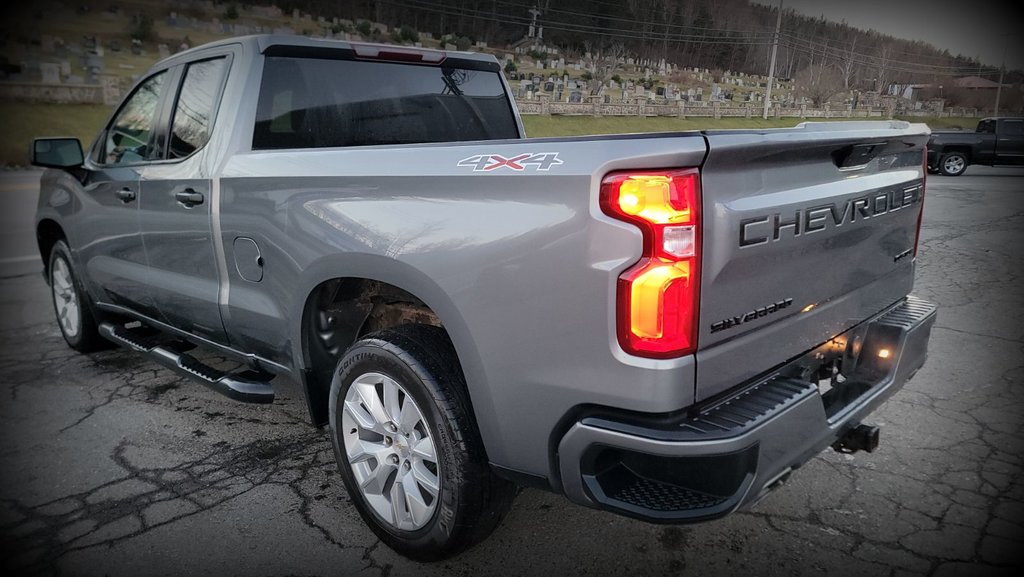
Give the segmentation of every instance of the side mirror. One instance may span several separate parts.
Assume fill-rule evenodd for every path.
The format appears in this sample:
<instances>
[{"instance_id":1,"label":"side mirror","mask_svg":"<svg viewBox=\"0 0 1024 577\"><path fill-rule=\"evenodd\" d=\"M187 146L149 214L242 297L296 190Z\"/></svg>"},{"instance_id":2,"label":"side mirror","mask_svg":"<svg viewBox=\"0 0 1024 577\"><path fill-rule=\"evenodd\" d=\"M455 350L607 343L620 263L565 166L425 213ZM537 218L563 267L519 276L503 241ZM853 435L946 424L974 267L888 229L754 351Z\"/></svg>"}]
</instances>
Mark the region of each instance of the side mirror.
<instances>
[{"instance_id":1,"label":"side mirror","mask_svg":"<svg viewBox=\"0 0 1024 577\"><path fill-rule=\"evenodd\" d=\"M84 162L84 157L80 141L76 138L39 138L33 140L31 164L37 166L63 169L80 167Z\"/></svg>"}]
</instances>

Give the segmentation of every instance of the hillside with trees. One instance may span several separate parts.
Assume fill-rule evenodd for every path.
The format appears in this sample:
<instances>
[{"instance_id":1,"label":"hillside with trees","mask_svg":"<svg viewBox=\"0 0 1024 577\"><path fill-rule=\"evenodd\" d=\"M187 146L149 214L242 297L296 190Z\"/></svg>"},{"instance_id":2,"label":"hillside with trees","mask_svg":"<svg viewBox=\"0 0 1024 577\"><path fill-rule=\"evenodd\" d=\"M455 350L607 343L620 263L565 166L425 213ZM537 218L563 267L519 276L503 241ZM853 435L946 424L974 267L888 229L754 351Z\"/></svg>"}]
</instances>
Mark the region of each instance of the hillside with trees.
<instances>
[{"instance_id":1,"label":"hillside with trees","mask_svg":"<svg viewBox=\"0 0 1024 577\"><path fill-rule=\"evenodd\" d=\"M353 20L371 20L393 26L408 26L418 30L487 42L490 46L510 44L524 37L533 19L529 9L537 7L544 41L570 55L626 53L654 61L663 59L680 65L767 75L777 13L774 5L750 3L746 0L428 0L365 0L346 2L327 0L283 0L274 3L286 11L296 9ZM784 7L778 57L778 76L804 80L813 101L827 100L830 93L853 89L880 91L892 84L921 84L946 87L941 95L951 104L972 105L969 91L959 91L952 82L955 77L979 76L996 82L1000 71L969 56L951 54L924 42L901 39L837 22L805 16ZM1019 85L1024 76L1021 71L1007 71L1003 83Z\"/></svg>"}]
</instances>

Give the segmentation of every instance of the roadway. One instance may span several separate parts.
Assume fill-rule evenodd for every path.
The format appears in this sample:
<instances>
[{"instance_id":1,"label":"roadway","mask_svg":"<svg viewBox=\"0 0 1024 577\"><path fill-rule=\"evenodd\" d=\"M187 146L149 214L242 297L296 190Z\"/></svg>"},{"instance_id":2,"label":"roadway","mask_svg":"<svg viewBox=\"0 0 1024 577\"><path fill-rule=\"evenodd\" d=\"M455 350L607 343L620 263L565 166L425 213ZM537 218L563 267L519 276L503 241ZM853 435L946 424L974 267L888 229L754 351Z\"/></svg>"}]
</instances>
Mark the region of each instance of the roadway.
<instances>
[{"instance_id":1,"label":"roadway","mask_svg":"<svg viewBox=\"0 0 1024 577\"><path fill-rule=\"evenodd\" d=\"M115 350L85 356L71 352L60 338L35 256L31 227L38 172L0 173L0 188L8 206L1 214L0 299L0 569L4 574L121 575L535 575L771 575L888 576L1019 575L1024 539L1024 287L1024 170L972 167L960 178L929 176L915 293L941 305L926 367L871 419L882 426L882 445L874 454L821 453L753 510L695 526L657 526L573 506L557 495L529 489L520 494L509 517L489 540L456 559L433 565L414 564L380 545L356 514L339 480L328 436L305 425L305 405L294 383L277 381L278 400L268 407L237 404L131 353Z\"/></svg>"}]
</instances>

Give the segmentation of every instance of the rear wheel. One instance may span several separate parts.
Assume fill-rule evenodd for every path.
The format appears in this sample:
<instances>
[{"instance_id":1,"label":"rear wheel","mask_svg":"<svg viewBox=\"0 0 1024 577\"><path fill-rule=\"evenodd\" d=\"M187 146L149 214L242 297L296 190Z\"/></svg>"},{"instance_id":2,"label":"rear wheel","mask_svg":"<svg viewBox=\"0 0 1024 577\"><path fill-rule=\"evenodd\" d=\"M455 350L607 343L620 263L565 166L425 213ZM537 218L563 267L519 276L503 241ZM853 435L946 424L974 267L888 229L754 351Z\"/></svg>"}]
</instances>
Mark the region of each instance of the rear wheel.
<instances>
[{"instance_id":1,"label":"rear wheel","mask_svg":"<svg viewBox=\"0 0 1024 577\"><path fill-rule=\"evenodd\" d=\"M342 357L332 380L330 411L332 439L344 483L360 515L381 540L401 554L417 560L439 560L456 554L488 537L510 508L516 486L495 476L491 470L472 413L458 361L445 332L434 326L407 325L373 334L355 343Z\"/></svg>"},{"instance_id":2,"label":"rear wheel","mask_svg":"<svg viewBox=\"0 0 1024 577\"><path fill-rule=\"evenodd\" d=\"M70 347L81 352L90 352L108 347L110 343L99 334L96 321L86 297L86 293L74 270L69 249L64 240L58 240L51 251L48 271L52 300L58 324L64 339Z\"/></svg>"},{"instance_id":3,"label":"rear wheel","mask_svg":"<svg viewBox=\"0 0 1024 577\"><path fill-rule=\"evenodd\" d=\"M958 152L951 152L943 155L940 160L939 165L939 169L942 174L948 176L959 176L966 170L968 163L966 156L962 153Z\"/></svg>"}]
</instances>

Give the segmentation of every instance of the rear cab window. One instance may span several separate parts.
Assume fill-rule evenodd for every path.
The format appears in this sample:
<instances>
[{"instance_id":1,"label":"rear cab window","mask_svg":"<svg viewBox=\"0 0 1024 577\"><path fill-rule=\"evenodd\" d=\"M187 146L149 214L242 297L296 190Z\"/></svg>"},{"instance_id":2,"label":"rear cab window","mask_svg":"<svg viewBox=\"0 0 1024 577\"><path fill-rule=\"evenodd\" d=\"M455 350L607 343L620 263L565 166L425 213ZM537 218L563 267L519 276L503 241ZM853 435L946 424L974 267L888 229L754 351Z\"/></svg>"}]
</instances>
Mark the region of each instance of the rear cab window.
<instances>
[{"instance_id":1,"label":"rear cab window","mask_svg":"<svg viewBox=\"0 0 1024 577\"><path fill-rule=\"evenodd\" d=\"M322 53L316 57L266 55L258 103L252 146L253 150L363 146L519 138L518 127L496 64L449 58L439 65L356 60L342 57L324 58ZM338 54L348 54L352 51L334 50Z\"/></svg>"},{"instance_id":2,"label":"rear cab window","mask_svg":"<svg viewBox=\"0 0 1024 577\"><path fill-rule=\"evenodd\" d=\"M1001 131L1004 135L1011 136L1019 136L1024 135L1024 120L1004 120L1002 122Z\"/></svg>"}]
</instances>

